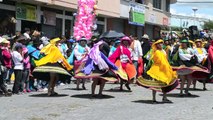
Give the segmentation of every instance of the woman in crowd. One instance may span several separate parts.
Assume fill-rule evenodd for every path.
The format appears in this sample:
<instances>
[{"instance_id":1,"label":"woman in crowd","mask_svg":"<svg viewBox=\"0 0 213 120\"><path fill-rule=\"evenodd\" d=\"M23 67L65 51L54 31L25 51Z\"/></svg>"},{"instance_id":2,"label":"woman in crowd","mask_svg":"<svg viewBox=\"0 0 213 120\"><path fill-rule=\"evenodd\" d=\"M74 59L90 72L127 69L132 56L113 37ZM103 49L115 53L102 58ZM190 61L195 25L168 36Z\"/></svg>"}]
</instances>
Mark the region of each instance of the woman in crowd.
<instances>
[{"instance_id":1,"label":"woman in crowd","mask_svg":"<svg viewBox=\"0 0 213 120\"><path fill-rule=\"evenodd\" d=\"M87 46L87 42L86 38L83 38L79 40L79 42L75 47L73 53L74 51L74 56L71 56L73 60L72 61L71 63L70 61L71 65L73 61L74 64L74 70L76 71L80 65L81 63L82 65L83 61L87 55L90 50L91 49ZM76 80L77 84L76 82L77 86L77 90L79 90L79 87L81 81L82 83L82 88L85 90L86 89L85 84L85 79L78 79Z\"/></svg>"},{"instance_id":2,"label":"woman in crowd","mask_svg":"<svg viewBox=\"0 0 213 120\"><path fill-rule=\"evenodd\" d=\"M129 86L130 80L131 80L136 77L137 72L136 71L134 64L132 63L131 56L131 51L129 47L131 45L131 41L129 37L125 36L126 37L121 38L121 45L118 47L117 48L115 52L109 57L109 60L114 63L115 63L115 65L119 68L124 70L128 77L128 80L126 80L122 79L120 82L120 90L123 90L123 85L124 81L126 81L125 85L130 92L131 90L131 88Z\"/></svg>"},{"instance_id":3,"label":"woman in crowd","mask_svg":"<svg viewBox=\"0 0 213 120\"><path fill-rule=\"evenodd\" d=\"M150 69L146 73L150 76L150 80L148 80L141 78L138 79L138 84L147 88L148 88L152 89L153 95L153 103L156 103L156 91L160 91L163 92L163 97L162 101L165 102L172 102L166 98L166 93L171 91L172 89L176 88L178 84L177 80L177 76L176 72L173 71L168 61L166 53L163 49L163 40L160 39L158 40L152 44L152 52L150 60L154 61L153 62Z\"/></svg>"},{"instance_id":4,"label":"woman in crowd","mask_svg":"<svg viewBox=\"0 0 213 120\"><path fill-rule=\"evenodd\" d=\"M106 81L115 82L119 79L119 77L124 79L128 79L126 74L120 70L111 62L108 59L101 51L104 42L103 41L99 41L99 42L95 44L88 54L87 58L86 58L84 63L82 63L82 64L76 72L76 73L75 77L80 78L93 78L92 89L92 96L96 95L95 94L95 90L97 85L100 85L99 94L97 95L102 96L102 92Z\"/></svg>"},{"instance_id":5,"label":"woman in crowd","mask_svg":"<svg viewBox=\"0 0 213 120\"><path fill-rule=\"evenodd\" d=\"M48 92L48 96L50 96L57 95L57 94L54 90L55 85L57 80L63 80L70 79L71 76L70 73L69 73L72 68L61 53L59 49L58 50L57 45L60 41L60 38L53 38L48 45L41 49L43 50L39 51L45 55L45 56L39 60L37 61L35 61L35 63L37 67L34 69L33 74L37 79L45 80L49 81Z\"/></svg>"},{"instance_id":6,"label":"woman in crowd","mask_svg":"<svg viewBox=\"0 0 213 120\"><path fill-rule=\"evenodd\" d=\"M194 48L194 52L198 60L198 63L202 66L207 68L208 66L208 54L206 50L202 45L202 40L201 39L198 39L195 41L196 47ZM206 81L208 80L202 80L203 86L203 90L207 90L206 87ZM196 84L197 80L194 79L193 82L193 88L196 89Z\"/></svg>"}]
</instances>

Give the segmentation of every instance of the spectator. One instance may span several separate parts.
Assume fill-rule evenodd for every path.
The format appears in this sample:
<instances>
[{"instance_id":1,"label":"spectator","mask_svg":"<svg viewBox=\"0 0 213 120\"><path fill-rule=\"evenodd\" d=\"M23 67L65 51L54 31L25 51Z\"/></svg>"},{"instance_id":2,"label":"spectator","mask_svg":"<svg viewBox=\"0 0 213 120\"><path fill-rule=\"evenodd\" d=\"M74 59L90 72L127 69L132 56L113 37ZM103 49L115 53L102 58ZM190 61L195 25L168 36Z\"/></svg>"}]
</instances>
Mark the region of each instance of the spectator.
<instances>
[{"instance_id":1,"label":"spectator","mask_svg":"<svg viewBox=\"0 0 213 120\"><path fill-rule=\"evenodd\" d=\"M12 53L12 57L14 64L15 82L14 80L13 93L15 94L19 94L19 92L23 90L23 86L21 86L21 82L23 77L23 68L24 70L23 61L23 53L22 55L23 48L22 44L18 43L15 45L15 49Z\"/></svg>"},{"instance_id":2,"label":"spectator","mask_svg":"<svg viewBox=\"0 0 213 120\"><path fill-rule=\"evenodd\" d=\"M4 81L8 83L10 83L10 79L11 75L10 76L10 71L12 67L12 58L11 53L9 49L9 46L8 46L10 42L6 39L4 37L2 43L1 41L2 47L1 46L2 51L2 55L4 64L6 68L6 70L3 76Z\"/></svg>"}]
</instances>

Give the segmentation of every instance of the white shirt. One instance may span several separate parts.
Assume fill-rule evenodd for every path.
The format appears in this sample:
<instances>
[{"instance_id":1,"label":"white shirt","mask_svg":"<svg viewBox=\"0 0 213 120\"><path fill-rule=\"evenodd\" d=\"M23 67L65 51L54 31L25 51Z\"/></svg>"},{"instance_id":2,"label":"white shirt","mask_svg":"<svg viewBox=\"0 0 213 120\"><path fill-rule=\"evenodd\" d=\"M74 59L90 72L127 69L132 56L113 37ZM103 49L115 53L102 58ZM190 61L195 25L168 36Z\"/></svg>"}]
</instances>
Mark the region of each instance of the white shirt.
<instances>
[{"instance_id":1,"label":"white shirt","mask_svg":"<svg viewBox=\"0 0 213 120\"><path fill-rule=\"evenodd\" d=\"M183 50L185 49L179 49L179 56L181 60L186 61L190 61L193 56L194 56L194 52L192 48L186 48L188 49Z\"/></svg>"},{"instance_id":2,"label":"white shirt","mask_svg":"<svg viewBox=\"0 0 213 120\"><path fill-rule=\"evenodd\" d=\"M134 40L134 48L133 49L135 50L132 50L132 60L134 60L138 61L139 57L142 56L143 56L143 54L141 44L138 40Z\"/></svg>"},{"instance_id":3,"label":"white shirt","mask_svg":"<svg viewBox=\"0 0 213 120\"><path fill-rule=\"evenodd\" d=\"M31 39L32 38L28 35L30 34L25 33L23 34L27 39Z\"/></svg>"},{"instance_id":4,"label":"white shirt","mask_svg":"<svg viewBox=\"0 0 213 120\"><path fill-rule=\"evenodd\" d=\"M24 68L23 62L23 58L19 52L15 51L12 52L12 57L14 64L14 70L23 70Z\"/></svg>"},{"instance_id":5,"label":"white shirt","mask_svg":"<svg viewBox=\"0 0 213 120\"><path fill-rule=\"evenodd\" d=\"M194 52L198 59L198 63L200 63L205 59L207 59L208 55L207 56L207 51L203 48L201 48L202 52L202 54L199 54L197 47L196 49L195 47Z\"/></svg>"}]
</instances>

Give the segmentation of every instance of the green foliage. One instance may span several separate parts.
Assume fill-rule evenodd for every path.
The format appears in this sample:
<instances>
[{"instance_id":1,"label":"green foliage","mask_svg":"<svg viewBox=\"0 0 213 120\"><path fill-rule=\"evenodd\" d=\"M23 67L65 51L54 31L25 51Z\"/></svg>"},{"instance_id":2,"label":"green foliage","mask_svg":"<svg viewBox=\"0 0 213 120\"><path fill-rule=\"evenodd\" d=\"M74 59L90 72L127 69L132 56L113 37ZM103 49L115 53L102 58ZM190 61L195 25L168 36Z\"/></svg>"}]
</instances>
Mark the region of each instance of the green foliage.
<instances>
[{"instance_id":1,"label":"green foliage","mask_svg":"<svg viewBox=\"0 0 213 120\"><path fill-rule=\"evenodd\" d=\"M205 22L203 26L203 29L206 29L213 30L213 21L209 20L210 21Z\"/></svg>"}]
</instances>

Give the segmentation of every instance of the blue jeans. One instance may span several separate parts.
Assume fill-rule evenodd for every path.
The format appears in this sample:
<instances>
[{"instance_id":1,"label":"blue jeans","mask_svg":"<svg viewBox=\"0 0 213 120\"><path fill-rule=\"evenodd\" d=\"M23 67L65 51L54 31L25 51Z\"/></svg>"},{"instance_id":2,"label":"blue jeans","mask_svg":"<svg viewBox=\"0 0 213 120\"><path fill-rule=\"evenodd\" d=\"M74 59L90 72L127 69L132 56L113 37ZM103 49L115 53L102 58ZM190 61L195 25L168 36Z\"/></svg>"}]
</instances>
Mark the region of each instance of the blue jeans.
<instances>
[{"instance_id":1,"label":"blue jeans","mask_svg":"<svg viewBox=\"0 0 213 120\"><path fill-rule=\"evenodd\" d=\"M138 61L134 60L133 59L133 63L137 72L138 75ZM138 76L137 74L136 76Z\"/></svg>"}]
</instances>

